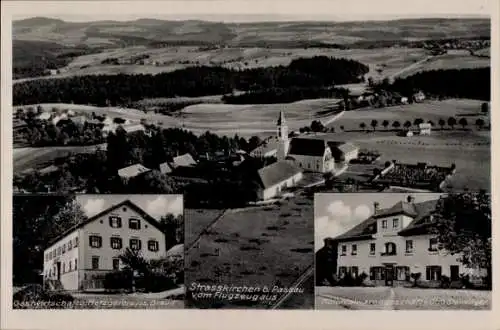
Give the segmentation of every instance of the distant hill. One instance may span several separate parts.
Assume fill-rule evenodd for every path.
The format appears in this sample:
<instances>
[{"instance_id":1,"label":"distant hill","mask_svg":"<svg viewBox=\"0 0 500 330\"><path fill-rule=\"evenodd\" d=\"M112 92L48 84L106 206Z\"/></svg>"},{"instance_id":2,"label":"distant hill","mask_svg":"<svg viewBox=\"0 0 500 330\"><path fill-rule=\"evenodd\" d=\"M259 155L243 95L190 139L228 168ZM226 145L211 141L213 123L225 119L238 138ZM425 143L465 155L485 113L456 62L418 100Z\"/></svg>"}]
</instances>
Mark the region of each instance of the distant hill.
<instances>
[{"instance_id":1,"label":"distant hill","mask_svg":"<svg viewBox=\"0 0 500 330\"><path fill-rule=\"evenodd\" d=\"M171 21L155 19L141 19L130 21L67 22L62 20L40 17L13 21L13 40L54 42L69 47L81 46L94 47L114 47L165 43L189 43L202 45L209 43L227 44L235 46L240 45L259 46L263 43L280 45L292 42L313 42L343 44L350 44L363 41L414 40L446 38L483 37L490 37L490 20L479 18L450 19L442 18L407 19L387 21L345 22L268 22L246 23L224 23L194 20L178 21Z\"/></svg>"}]
</instances>

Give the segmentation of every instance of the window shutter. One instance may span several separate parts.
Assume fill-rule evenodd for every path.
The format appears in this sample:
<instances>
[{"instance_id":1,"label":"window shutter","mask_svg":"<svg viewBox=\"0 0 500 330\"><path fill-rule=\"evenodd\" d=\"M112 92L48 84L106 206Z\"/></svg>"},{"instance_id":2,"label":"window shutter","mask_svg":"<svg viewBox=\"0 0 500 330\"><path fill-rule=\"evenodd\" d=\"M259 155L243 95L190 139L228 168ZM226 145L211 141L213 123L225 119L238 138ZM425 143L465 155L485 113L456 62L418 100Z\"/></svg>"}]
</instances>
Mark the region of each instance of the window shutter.
<instances>
[{"instance_id":1,"label":"window shutter","mask_svg":"<svg viewBox=\"0 0 500 330\"><path fill-rule=\"evenodd\" d=\"M113 227L113 217L110 216L109 219L109 223L110 227Z\"/></svg>"}]
</instances>

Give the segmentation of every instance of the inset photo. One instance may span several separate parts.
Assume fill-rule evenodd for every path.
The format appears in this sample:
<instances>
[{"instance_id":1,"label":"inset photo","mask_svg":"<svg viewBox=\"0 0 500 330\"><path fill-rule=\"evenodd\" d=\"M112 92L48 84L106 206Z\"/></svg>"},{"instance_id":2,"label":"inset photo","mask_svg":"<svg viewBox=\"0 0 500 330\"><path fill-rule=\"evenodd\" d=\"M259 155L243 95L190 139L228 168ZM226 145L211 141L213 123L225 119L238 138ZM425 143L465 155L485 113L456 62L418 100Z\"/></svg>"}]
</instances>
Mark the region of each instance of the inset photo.
<instances>
[{"instance_id":1,"label":"inset photo","mask_svg":"<svg viewBox=\"0 0 500 330\"><path fill-rule=\"evenodd\" d=\"M13 309L159 309L184 308L184 250L183 199L182 195L21 195L13 197Z\"/></svg>"},{"instance_id":2,"label":"inset photo","mask_svg":"<svg viewBox=\"0 0 500 330\"><path fill-rule=\"evenodd\" d=\"M486 192L452 194L424 193L405 194L397 193L315 194L315 250L316 254L315 271L315 309L341 310L345 309L364 310L368 309L389 310L491 310L492 288L492 248L491 197Z\"/></svg>"}]
</instances>

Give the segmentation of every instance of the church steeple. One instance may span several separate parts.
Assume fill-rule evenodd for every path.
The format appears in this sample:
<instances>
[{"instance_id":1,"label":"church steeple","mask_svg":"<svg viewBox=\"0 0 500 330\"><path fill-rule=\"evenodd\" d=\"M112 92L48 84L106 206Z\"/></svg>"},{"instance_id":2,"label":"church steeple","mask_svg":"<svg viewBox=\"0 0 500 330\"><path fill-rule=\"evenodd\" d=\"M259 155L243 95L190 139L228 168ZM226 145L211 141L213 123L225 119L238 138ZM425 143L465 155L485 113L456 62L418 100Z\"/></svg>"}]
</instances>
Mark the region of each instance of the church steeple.
<instances>
[{"instance_id":1,"label":"church steeple","mask_svg":"<svg viewBox=\"0 0 500 330\"><path fill-rule=\"evenodd\" d=\"M282 112L281 110L277 121L277 134L279 139L282 140L288 139L288 126L287 126L284 114L283 110Z\"/></svg>"},{"instance_id":2,"label":"church steeple","mask_svg":"<svg viewBox=\"0 0 500 330\"><path fill-rule=\"evenodd\" d=\"M277 122L277 127L278 145L277 156L278 160L284 160L286 157L288 153L289 145L290 143L288 135L288 128L283 111L280 111L280 113Z\"/></svg>"}]
</instances>

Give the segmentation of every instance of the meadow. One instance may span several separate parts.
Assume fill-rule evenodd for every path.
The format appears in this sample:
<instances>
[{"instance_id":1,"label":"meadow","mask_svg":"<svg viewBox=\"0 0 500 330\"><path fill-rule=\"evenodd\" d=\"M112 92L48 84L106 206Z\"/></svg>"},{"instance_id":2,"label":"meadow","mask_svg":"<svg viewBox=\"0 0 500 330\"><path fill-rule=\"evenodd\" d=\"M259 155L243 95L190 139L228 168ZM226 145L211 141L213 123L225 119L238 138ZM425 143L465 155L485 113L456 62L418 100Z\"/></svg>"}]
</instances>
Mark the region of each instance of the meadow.
<instances>
[{"instance_id":1,"label":"meadow","mask_svg":"<svg viewBox=\"0 0 500 330\"><path fill-rule=\"evenodd\" d=\"M313 239L313 206L312 199L301 195L277 205L247 208L238 210L230 210L213 225L208 231L204 233L199 241L186 255L186 273L185 277L187 288L193 282L209 284L243 285L261 287L265 285L270 286L288 287L314 262ZM220 300L215 303L222 307L228 307L238 303ZM270 304L262 302L254 302L253 307L268 308Z\"/></svg>"}]
</instances>

